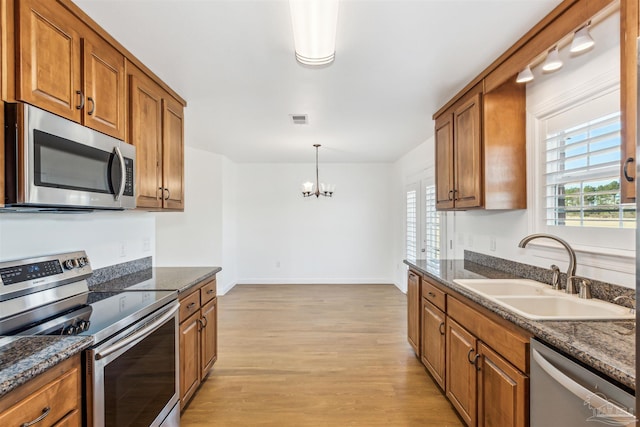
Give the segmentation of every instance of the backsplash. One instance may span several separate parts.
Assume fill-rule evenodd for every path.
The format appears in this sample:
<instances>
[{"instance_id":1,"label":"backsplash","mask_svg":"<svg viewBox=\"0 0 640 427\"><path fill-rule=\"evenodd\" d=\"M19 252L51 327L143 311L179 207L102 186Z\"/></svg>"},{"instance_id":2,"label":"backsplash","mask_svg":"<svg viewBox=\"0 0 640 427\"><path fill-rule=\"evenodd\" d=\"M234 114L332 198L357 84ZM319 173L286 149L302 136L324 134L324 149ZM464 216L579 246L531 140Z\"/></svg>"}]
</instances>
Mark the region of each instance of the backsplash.
<instances>
[{"instance_id":1,"label":"backsplash","mask_svg":"<svg viewBox=\"0 0 640 427\"><path fill-rule=\"evenodd\" d=\"M146 257L130 261L101 268L93 271L93 274L87 280L89 288L92 289L97 285L124 276L144 271L148 271L150 275L152 264L152 257Z\"/></svg>"},{"instance_id":2,"label":"backsplash","mask_svg":"<svg viewBox=\"0 0 640 427\"><path fill-rule=\"evenodd\" d=\"M549 284L552 282L552 273L550 269L543 268L487 255L471 251L464 250L464 260L466 261L504 271L517 276ZM624 295L630 297L635 301L635 290L625 287L588 278L591 282L591 291L592 297L613 303L614 298ZM630 300L625 298L614 303L631 308L634 304ZM561 273L560 279L562 284L566 282L566 273Z\"/></svg>"}]
</instances>

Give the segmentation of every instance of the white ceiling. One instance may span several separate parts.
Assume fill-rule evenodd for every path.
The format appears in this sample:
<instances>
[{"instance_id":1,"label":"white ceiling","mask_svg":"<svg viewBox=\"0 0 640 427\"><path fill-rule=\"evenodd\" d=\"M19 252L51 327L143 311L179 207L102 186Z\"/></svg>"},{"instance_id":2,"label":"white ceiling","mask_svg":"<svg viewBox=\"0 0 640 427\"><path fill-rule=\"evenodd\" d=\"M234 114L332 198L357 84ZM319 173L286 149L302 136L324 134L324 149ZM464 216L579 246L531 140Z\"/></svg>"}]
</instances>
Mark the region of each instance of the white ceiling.
<instances>
[{"instance_id":1,"label":"white ceiling","mask_svg":"<svg viewBox=\"0 0 640 427\"><path fill-rule=\"evenodd\" d=\"M393 162L433 134L432 114L558 4L561 0L340 0L335 62L325 68L311 69L298 64L295 59L288 2L284 0L74 0L80 7L183 97L187 100L186 144L224 155L237 162L313 162L313 143L321 143L320 160L330 162ZM293 125L288 116L292 113L309 114L309 125Z\"/></svg>"}]
</instances>

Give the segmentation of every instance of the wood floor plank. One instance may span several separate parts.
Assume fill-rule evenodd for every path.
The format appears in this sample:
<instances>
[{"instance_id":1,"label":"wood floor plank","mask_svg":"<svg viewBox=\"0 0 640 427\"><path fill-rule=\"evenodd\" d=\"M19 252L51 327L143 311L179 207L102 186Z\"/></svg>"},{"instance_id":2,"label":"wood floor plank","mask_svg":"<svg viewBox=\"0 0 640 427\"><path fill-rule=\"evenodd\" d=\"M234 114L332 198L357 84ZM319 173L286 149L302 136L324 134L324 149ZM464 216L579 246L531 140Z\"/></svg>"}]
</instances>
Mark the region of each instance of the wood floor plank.
<instances>
[{"instance_id":1,"label":"wood floor plank","mask_svg":"<svg viewBox=\"0 0 640 427\"><path fill-rule=\"evenodd\" d=\"M181 417L182 427L226 426L279 426L314 427L336 426L389 427L418 426L459 426L463 425L446 399L415 356L406 338L406 296L392 285L238 285L219 299L218 328L219 359Z\"/></svg>"}]
</instances>

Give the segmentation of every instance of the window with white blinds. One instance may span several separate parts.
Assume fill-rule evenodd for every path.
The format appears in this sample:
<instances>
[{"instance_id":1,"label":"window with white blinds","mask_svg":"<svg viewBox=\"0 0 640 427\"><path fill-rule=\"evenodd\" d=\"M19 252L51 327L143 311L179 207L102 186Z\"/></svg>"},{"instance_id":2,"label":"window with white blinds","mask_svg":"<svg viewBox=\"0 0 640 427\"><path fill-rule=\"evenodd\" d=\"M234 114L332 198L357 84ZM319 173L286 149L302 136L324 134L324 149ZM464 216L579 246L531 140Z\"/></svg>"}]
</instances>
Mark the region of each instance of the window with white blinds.
<instances>
[{"instance_id":1,"label":"window with white blinds","mask_svg":"<svg viewBox=\"0 0 640 427\"><path fill-rule=\"evenodd\" d=\"M434 261L440 259L440 215L436 210L436 193L435 184L425 186L425 245L426 259Z\"/></svg>"},{"instance_id":2,"label":"window with white blinds","mask_svg":"<svg viewBox=\"0 0 640 427\"><path fill-rule=\"evenodd\" d=\"M406 193L406 258L410 260L417 260L417 226L418 228L417 219L418 219L417 212L417 190L408 190Z\"/></svg>"},{"instance_id":3,"label":"window with white blinds","mask_svg":"<svg viewBox=\"0 0 640 427\"><path fill-rule=\"evenodd\" d=\"M619 111L604 113L597 105L593 109L597 115L590 120L584 120L585 105L578 107L580 115L570 109L550 119L544 143L545 149L545 224L554 226L583 227L635 228L636 204L620 204L620 191L621 125ZM575 117L582 117L578 122Z\"/></svg>"}]
</instances>

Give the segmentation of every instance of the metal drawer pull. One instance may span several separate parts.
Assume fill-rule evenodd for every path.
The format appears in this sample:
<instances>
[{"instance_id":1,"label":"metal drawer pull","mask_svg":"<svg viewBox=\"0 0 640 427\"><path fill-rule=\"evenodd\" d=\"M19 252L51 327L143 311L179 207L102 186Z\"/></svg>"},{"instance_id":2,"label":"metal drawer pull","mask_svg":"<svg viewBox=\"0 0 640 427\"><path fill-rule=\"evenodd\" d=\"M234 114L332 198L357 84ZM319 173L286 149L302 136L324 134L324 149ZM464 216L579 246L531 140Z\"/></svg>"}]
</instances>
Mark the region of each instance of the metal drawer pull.
<instances>
[{"instance_id":1,"label":"metal drawer pull","mask_svg":"<svg viewBox=\"0 0 640 427\"><path fill-rule=\"evenodd\" d=\"M444 326L445 326L445 322L441 322L440 326L439 324L439 329L440 335L445 335Z\"/></svg>"},{"instance_id":2,"label":"metal drawer pull","mask_svg":"<svg viewBox=\"0 0 640 427\"><path fill-rule=\"evenodd\" d=\"M29 427L34 425L38 423L48 416L51 410L51 408L49 407L45 407L42 411L42 415L32 421L21 424L21 426L19 427Z\"/></svg>"},{"instance_id":3,"label":"metal drawer pull","mask_svg":"<svg viewBox=\"0 0 640 427\"><path fill-rule=\"evenodd\" d=\"M209 289L206 293L208 295L212 294L214 291L213 289Z\"/></svg>"},{"instance_id":4,"label":"metal drawer pull","mask_svg":"<svg viewBox=\"0 0 640 427\"><path fill-rule=\"evenodd\" d=\"M187 310L190 310L194 308L196 304L197 303L194 302L190 303L186 306Z\"/></svg>"},{"instance_id":5,"label":"metal drawer pull","mask_svg":"<svg viewBox=\"0 0 640 427\"><path fill-rule=\"evenodd\" d=\"M627 168L629 164L630 163L635 161L634 157L630 157L626 159L624 164L623 171L624 178L629 182L633 182L634 181L634 177L629 176L628 173Z\"/></svg>"},{"instance_id":6,"label":"metal drawer pull","mask_svg":"<svg viewBox=\"0 0 640 427\"><path fill-rule=\"evenodd\" d=\"M434 293L430 291L428 293L429 297L430 295L433 299L434 298L436 297L435 293Z\"/></svg>"}]
</instances>

